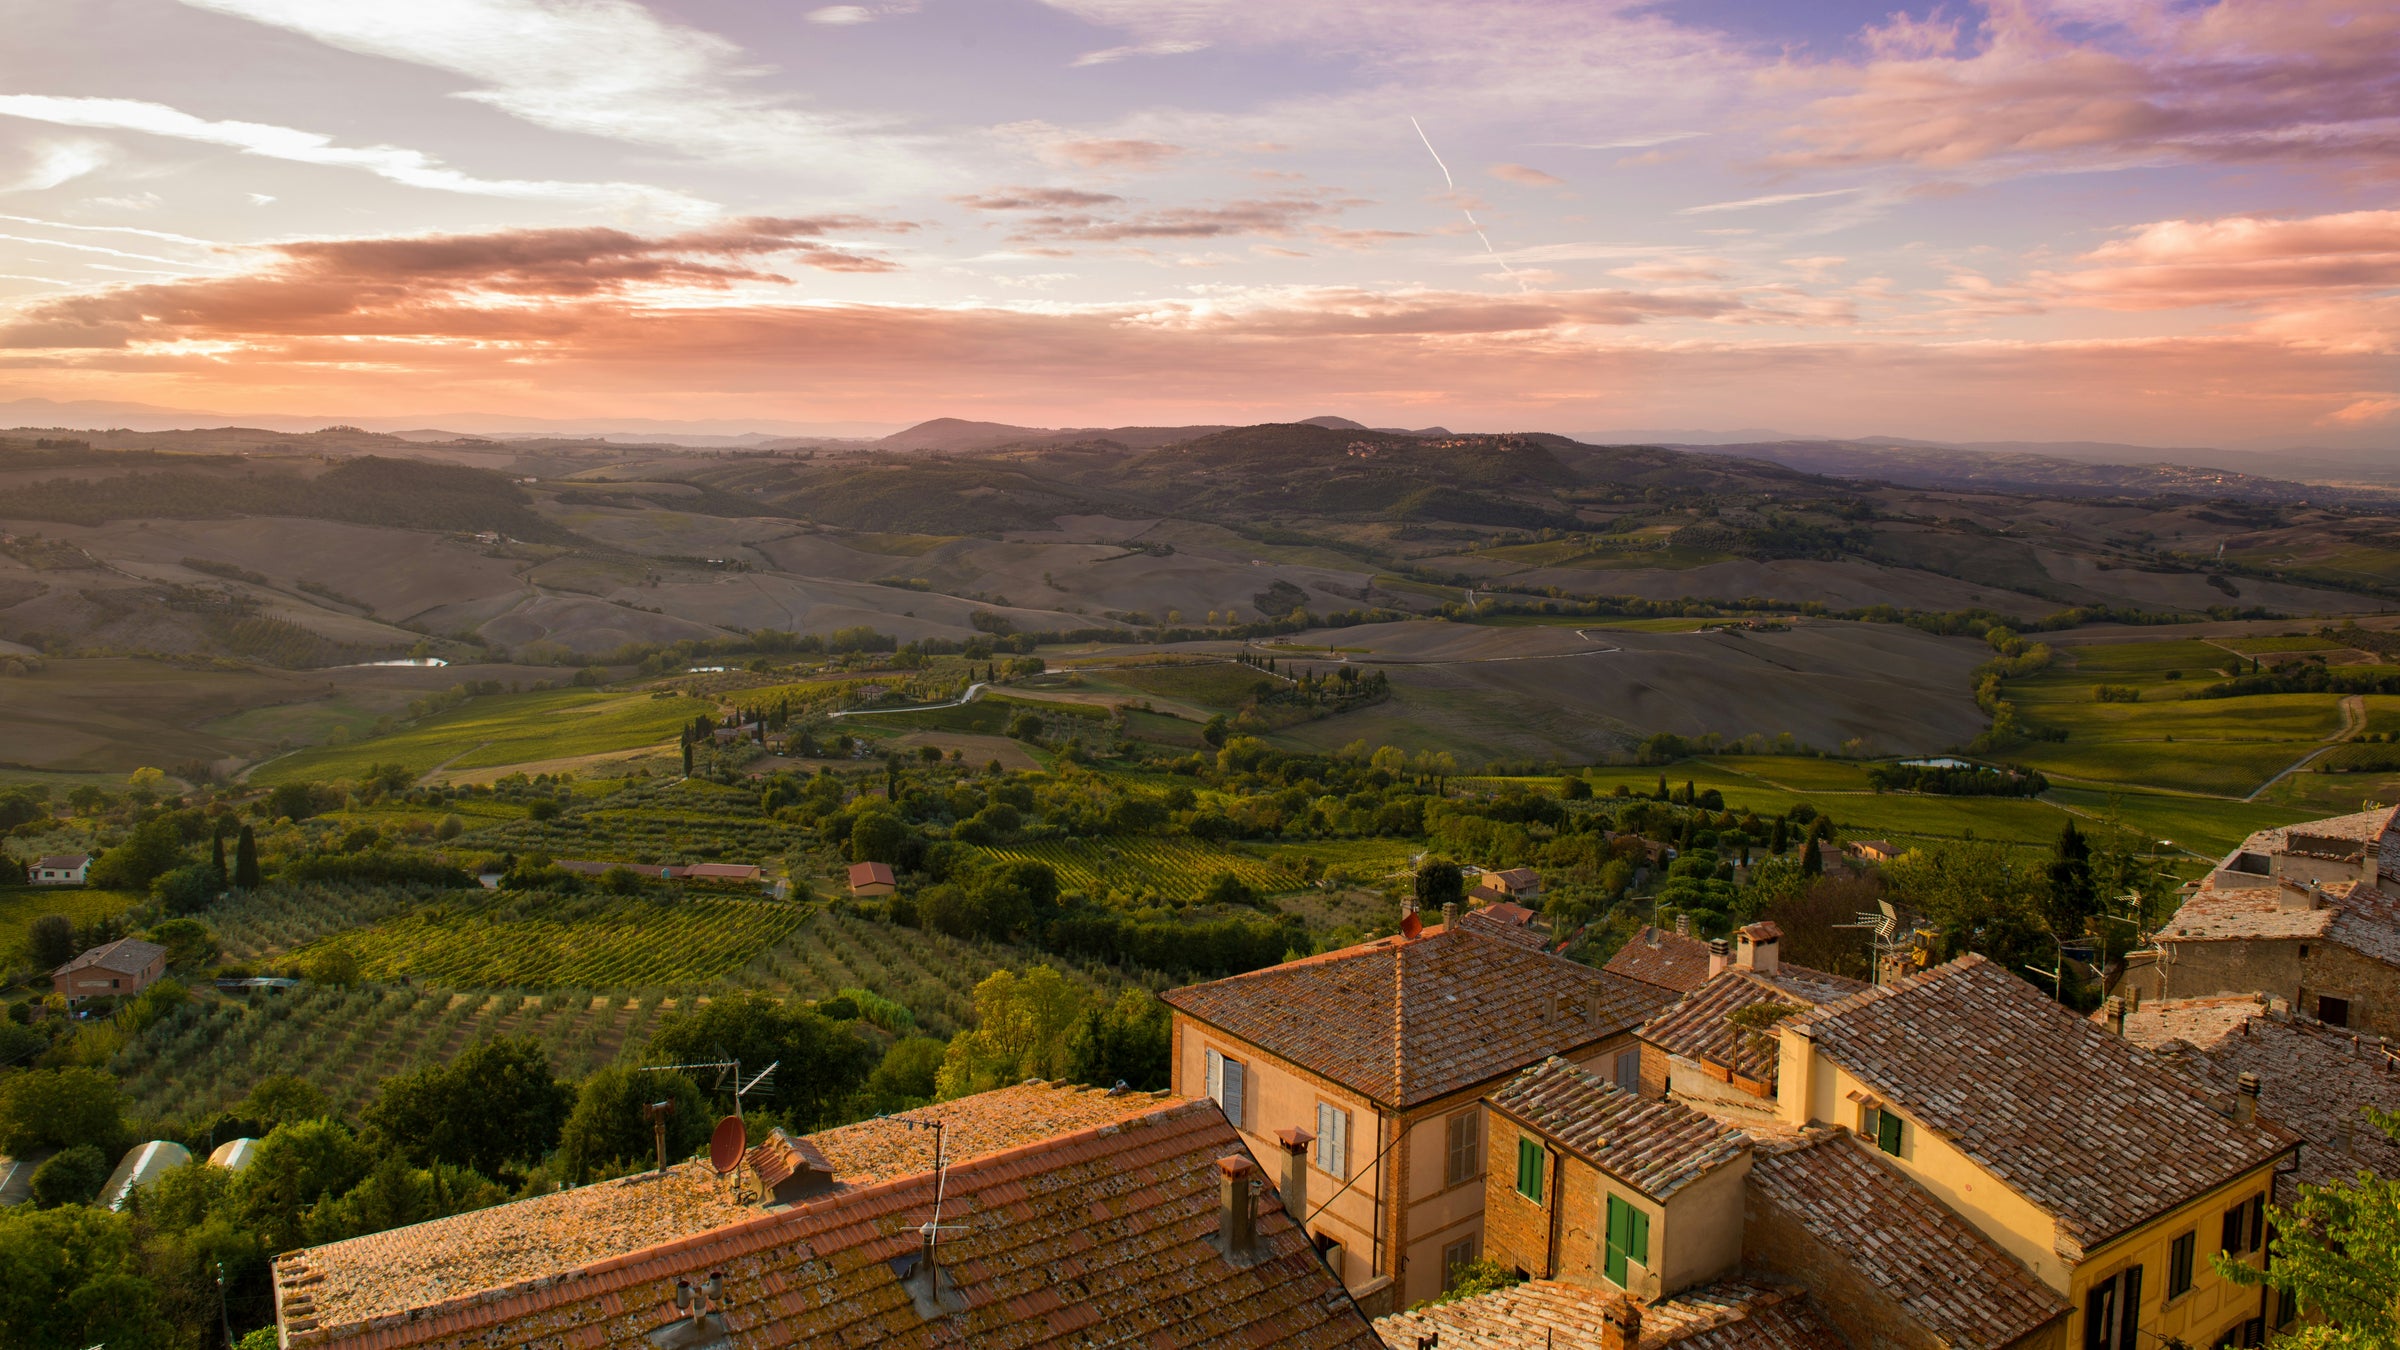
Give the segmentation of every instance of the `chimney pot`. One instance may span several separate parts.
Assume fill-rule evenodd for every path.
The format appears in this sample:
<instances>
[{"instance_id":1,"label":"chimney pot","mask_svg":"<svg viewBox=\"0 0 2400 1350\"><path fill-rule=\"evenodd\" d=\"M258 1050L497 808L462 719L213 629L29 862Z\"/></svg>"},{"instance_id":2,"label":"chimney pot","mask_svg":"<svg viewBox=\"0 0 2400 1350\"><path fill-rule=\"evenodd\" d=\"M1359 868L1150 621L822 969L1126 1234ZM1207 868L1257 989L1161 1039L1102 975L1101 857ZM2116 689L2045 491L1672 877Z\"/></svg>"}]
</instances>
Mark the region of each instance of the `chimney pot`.
<instances>
[{"instance_id":1,"label":"chimney pot","mask_svg":"<svg viewBox=\"0 0 2400 1350\"><path fill-rule=\"evenodd\" d=\"M1712 978L1722 973L1729 965L1729 950L1727 942L1721 938L1709 940L1709 961L1708 974Z\"/></svg>"},{"instance_id":2,"label":"chimney pot","mask_svg":"<svg viewBox=\"0 0 2400 1350\"><path fill-rule=\"evenodd\" d=\"M1680 937L1690 937L1689 927L1690 923L1688 915L1678 914L1675 920L1675 932Z\"/></svg>"},{"instance_id":3,"label":"chimney pot","mask_svg":"<svg viewBox=\"0 0 2400 1350\"><path fill-rule=\"evenodd\" d=\"M2262 1085L2256 1074L2246 1072L2239 1075L2234 1102L2234 1121L2239 1124L2250 1124L2255 1121L2258 1102Z\"/></svg>"},{"instance_id":4,"label":"chimney pot","mask_svg":"<svg viewBox=\"0 0 2400 1350\"><path fill-rule=\"evenodd\" d=\"M2112 996L2104 1002L2106 1023L2111 1034L2120 1038L2125 1035L2127 1008L2125 1000L2120 997Z\"/></svg>"},{"instance_id":5,"label":"chimney pot","mask_svg":"<svg viewBox=\"0 0 2400 1350\"><path fill-rule=\"evenodd\" d=\"M1637 1350L1641 1339L1642 1317L1640 1306L1629 1297L1621 1295L1603 1307L1601 1314L1600 1350Z\"/></svg>"},{"instance_id":6,"label":"chimney pot","mask_svg":"<svg viewBox=\"0 0 2400 1350\"><path fill-rule=\"evenodd\" d=\"M1294 1127L1278 1131L1277 1137L1286 1152L1280 1189L1286 1211L1296 1224L1306 1228L1308 1201L1308 1151L1316 1136L1307 1129Z\"/></svg>"},{"instance_id":7,"label":"chimney pot","mask_svg":"<svg viewBox=\"0 0 2400 1350\"><path fill-rule=\"evenodd\" d=\"M1230 1156L1217 1160L1220 1175L1220 1248L1229 1260L1245 1265L1256 1257L1256 1230L1252 1176L1257 1167L1246 1156Z\"/></svg>"},{"instance_id":8,"label":"chimney pot","mask_svg":"<svg viewBox=\"0 0 2400 1350\"><path fill-rule=\"evenodd\" d=\"M1444 930L1447 933L1455 930L1459 909L1458 903L1453 901L1443 903L1442 909Z\"/></svg>"}]
</instances>

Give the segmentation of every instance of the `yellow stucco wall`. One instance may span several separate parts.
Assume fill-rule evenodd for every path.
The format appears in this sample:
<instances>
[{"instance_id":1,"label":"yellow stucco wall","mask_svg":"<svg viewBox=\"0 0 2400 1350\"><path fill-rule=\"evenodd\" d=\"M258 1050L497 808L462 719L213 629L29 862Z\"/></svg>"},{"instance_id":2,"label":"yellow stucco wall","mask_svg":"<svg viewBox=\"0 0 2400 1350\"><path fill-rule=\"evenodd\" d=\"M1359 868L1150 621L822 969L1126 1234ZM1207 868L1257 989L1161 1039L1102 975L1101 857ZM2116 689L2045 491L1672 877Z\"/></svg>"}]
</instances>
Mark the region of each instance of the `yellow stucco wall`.
<instances>
[{"instance_id":1,"label":"yellow stucco wall","mask_svg":"<svg viewBox=\"0 0 2400 1350\"><path fill-rule=\"evenodd\" d=\"M2062 1333L2065 1345L2082 1344L2083 1301L2090 1288L2134 1264L2143 1266L2141 1329L2160 1337L2175 1336L2195 1346L2209 1346L2229 1325L2259 1314L2259 1292L2236 1287L2217 1277L2210 1260L2221 1239L2223 1211L2270 1188L2272 1161L2070 1261L2057 1251L2057 1221L1899 1107L1891 1105L1800 1036L1785 1035L1779 1100L1787 1124L1832 1124L1859 1131L1865 1098L1905 1120L1900 1155L1883 1157L1937 1197L2067 1299L2072 1310ZM2185 1232L2197 1232L2193 1290L2171 1301L2166 1297L2170 1243Z\"/></svg>"}]
</instances>

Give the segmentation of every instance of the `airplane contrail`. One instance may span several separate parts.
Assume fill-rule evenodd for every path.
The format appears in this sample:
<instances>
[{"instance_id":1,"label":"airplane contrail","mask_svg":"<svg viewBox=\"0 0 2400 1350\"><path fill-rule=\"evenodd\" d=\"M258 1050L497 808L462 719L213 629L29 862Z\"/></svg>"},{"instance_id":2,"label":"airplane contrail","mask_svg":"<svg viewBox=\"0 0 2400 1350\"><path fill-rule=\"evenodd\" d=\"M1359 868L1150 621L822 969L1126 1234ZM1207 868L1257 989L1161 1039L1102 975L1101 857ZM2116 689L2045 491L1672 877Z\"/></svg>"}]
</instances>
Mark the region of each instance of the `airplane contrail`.
<instances>
[{"instance_id":1,"label":"airplane contrail","mask_svg":"<svg viewBox=\"0 0 2400 1350\"><path fill-rule=\"evenodd\" d=\"M1493 260L1505 274L1518 281L1521 289L1527 284L1500 258L1480 224L1462 203L1462 213ZM1454 178L1416 118L1412 114L1409 120L1443 175L1448 188L1455 196L1456 190Z\"/></svg>"}]
</instances>

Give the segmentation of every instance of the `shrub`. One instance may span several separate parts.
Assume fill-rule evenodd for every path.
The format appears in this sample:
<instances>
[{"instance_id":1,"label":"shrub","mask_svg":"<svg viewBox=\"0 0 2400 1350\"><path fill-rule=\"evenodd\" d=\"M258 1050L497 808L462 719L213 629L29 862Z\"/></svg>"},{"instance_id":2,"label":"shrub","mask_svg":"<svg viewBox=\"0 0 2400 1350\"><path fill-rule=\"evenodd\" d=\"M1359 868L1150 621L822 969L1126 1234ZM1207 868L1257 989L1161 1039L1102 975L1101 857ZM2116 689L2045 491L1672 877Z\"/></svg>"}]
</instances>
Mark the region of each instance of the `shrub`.
<instances>
[{"instance_id":1,"label":"shrub","mask_svg":"<svg viewBox=\"0 0 2400 1350\"><path fill-rule=\"evenodd\" d=\"M43 1163L35 1170L30 1182L32 1198L39 1207L47 1209L69 1204L88 1204L97 1197L111 1170L105 1154L91 1144L80 1144L63 1150Z\"/></svg>"}]
</instances>

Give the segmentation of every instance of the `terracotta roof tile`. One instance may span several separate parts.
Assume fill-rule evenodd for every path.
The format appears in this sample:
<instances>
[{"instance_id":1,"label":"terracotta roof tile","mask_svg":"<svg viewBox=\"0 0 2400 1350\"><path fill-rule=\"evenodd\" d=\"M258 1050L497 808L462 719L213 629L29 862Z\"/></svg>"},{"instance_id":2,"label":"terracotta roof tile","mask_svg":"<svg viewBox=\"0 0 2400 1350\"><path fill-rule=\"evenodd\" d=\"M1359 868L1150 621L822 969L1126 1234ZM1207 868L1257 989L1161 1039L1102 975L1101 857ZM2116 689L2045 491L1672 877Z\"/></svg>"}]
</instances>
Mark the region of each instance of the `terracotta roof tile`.
<instances>
[{"instance_id":1,"label":"terracotta roof tile","mask_svg":"<svg viewBox=\"0 0 2400 1350\"><path fill-rule=\"evenodd\" d=\"M1708 979L1709 949L1704 942L1653 926L1644 926L1603 967L1610 972L1680 992L1690 992Z\"/></svg>"},{"instance_id":2,"label":"terracotta roof tile","mask_svg":"<svg viewBox=\"0 0 2400 1350\"><path fill-rule=\"evenodd\" d=\"M1820 1051L1925 1128L1935 1132L2060 1223L2062 1245L2091 1249L2157 1213L2288 1152L2298 1137L2266 1121L2241 1126L2222 1116L2190 1083L2142 1051L2062 1009L2030 986L1976 954L1785 1020L1784 1034L1809 1034Z\"/></svg>"},{"instance_id":3,"label":"terracotta roof tile","mask_svg":"<svg viewBox=\"0 0 2400 1350\"><path fill-rule=\"evenodd\" d=\"M96 968L126 974L137 974L168 953L167 947L134 938L124 938L85 951L52 973L65 974L78 970Z\"/></svg>"},{"instance_id":4,"label":"terracotta roof tile","mask_svg":"<svg viewBox=\"0 0 2400 1350\"><path fill-rule=\"evenodd\" d=\"M1763 1047L1754 1045L1748 1033L1727 1019L1743 1009L1774 1003L1804 1010L1834 1002L1870 987L1863 983L1799 967L1784 966L1771 976L1731 966L1652 1020L1639 1032L1641 1039L1670 1054L1693 1060L1708 1060L1764 1080L1775 1077L1777 1052L1771 1036Z\"/></svg>"},{"instance_id":5,"label":"terracotta roof tile","mask_svg":"<svg viewBox=\"0 0 2400 1350\"><path fill-rule=\"evenodd\" d=\"M1432 926L1416 939L1386 938L1215 982L1168 991L1164 1000L1187 1014L1387 1106L1413 1105L1501 1077L1546 1057L1598 1041L1639 1024L1666 1000L1665 992L1462 926L1453 932Z\"/></svg>"},{"instance_id":6,"label":"terracotta roof tile","mask_svg":"<svg viewBox=\"0 0 2400 1350\"><path fill-rule=\"evenodd\" d=\"M2155 1052L2163 1062L2188 1075L2211 1097L2229 1100L2241 1073L2257 1074L2261 1085L2259 1114L2305 1137L2295 1179L2316 1185L2350 1180L2361 1167L2385 1176L2400 1176L2400 1150L2362 1114L2367 1107L2400 1112L2400 1063L2381 1039L2325 1026L2311 1018L2267 1011L2254 996L2150 1001L2126 1016L2125 1039Z\"/></svg>"},{"instance_id":7,"label":"terracotta roof tile","mask_svg":"<svg viewBox=\"0 0 2400 1350\"><path fill-rule=\"evenodd\" d=\"M1460 914L1458 922L1461 930L1470 930L1535 950L1545 950L1549 941L1544 933L1530 926L1531 912L1506 900Z\"/></svg>"},{"instance_id":8,"label":"terracotta roof tile","mask_svg":"<svg viewBox=\"0 0 2400 1350\"><path fill-rule=\"evenodd\" d=\"M2262 878L2259 885L2238 888L2207 885L2187 899L2158 936L2161 941L2226 941L2321 937L2332 927L2340 912L2331 906L2316 907L2305 901L2286 903L2305 889Z\"/></svg>"},{"instance_id":9,"label":"terracotta roof tile","mask_svg":"<svg viewBox=\"0 0 2400 1350\"><path fill-rule=\"evenodd\" d=\"M1624 1296L1608 1289L1556 1281L1532 1281L1487 1294L1377 1319L1374 1328L1388 1350L1415 1350L1423 1338L1437 1336L1442 1350L1601 1350L1601 1310ZM1729 1279L1642 1307L1642 1350L1849 1350L1847 1342L1829 1328L1802 1289Z\"/></svg>"},{"instance_id":10,"label":"terracotta roof tile","mask_svg":"<svg viewBox=\"0 0 2400 1350\"><path fill-rule=\"evenodd\" d=\"M1843 1257L1862 1279L1879 1289L1929 1334L1926 1342L1968 1349L2006 1346L2068 1312L2067 1305L2026 1267L1845 1131L1828 1131L1797 1147L1777 1152L1761 1148L1750 1175L1752 1202L1768 1202Z\"/></svg>"},{"instance_id":11,"label":"terracotta roof tile","mask_svg":"<svg viewBox=\"0 0 2400 1350\"><path fill-rule=\"evenodd\" d=\"M321 1321L355 1321L432 1303L461 1293L556 1276L582 1264L723 1226L756 1215L757 1208L734 1201L703 1163L695 1162L628 1177L292 1253L278 1263L310 1271L314 1307ZM948 1120L946 1146L952 1159L963 1162L1044 1139L1157 1111L1162 1097L1144 1092L1116 1098L1096 1089L1023 1083L910 1112L912 1118ZM884 1120L870 1120L790 1141L829 1163L839 1186L853 1189L930 1169L931 1136ZM757 1152L770 1152L771 1134Z\"/></svg>"},{"instance_id":12,"label":"terracotta roof tile","mask_svg":"<svg viewBox=\"0 0 2400 1350\"><path fill-rule=\"evenodd\" d=\"M724 1273L723 1343L734 1350L769 1347L966 1346L1003 1350L1042 1345L1236 1346L1301 1350L1369 1350L1374 1335L1303 1233L1265 1190L1258 1197L1259 1250L1255 1262L1231 1262L1217 1249L1219 1157L1248 1155L1213 1103L1175 1100L1132 1119L1054 1137L950 1168L944 1188L942 1261L964 1309L925 1319L892 1263L913 1256L934 1203L934 1178L926 1172L856 1189L576 1267L552 1277L471 1293L368 1325L348 1324L291 1337L291 1345L366 1350L419 1346L479 1350L490 1346L577 1345L599 1350L651 1350L651 1336L675 1320L674 1284Z\"/></svg>"},{"instance_id":13,"label":"terracotta roof tile","mask_svg":"<svg viewBox=\"0 0 2400 1350\"><path fill-rule=\"evenodd\" d=\"M1642 1098L1564 1060L1553 1058L1525 1071L1484 1099L1487 1104L1654 1199L1664 1201L1687 1184L1737 1159L1752 1146L1744 1132L1675 1102Z\"/></svg>"}]
</instances>

